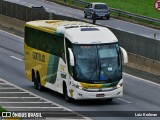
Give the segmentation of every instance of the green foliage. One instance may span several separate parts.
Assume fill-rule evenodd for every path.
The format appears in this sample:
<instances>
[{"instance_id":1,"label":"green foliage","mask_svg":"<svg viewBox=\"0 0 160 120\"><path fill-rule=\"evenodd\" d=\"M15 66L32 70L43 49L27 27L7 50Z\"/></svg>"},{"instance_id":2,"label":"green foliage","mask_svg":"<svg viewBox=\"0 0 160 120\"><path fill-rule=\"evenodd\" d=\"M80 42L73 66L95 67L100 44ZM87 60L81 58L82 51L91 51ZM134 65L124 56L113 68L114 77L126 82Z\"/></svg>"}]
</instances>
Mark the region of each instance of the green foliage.
<instances>
[{"instance_id":1,"label":"green foliage","mask_svg":"<svg viewBox=\"0 0 160 120\"><path fill-rule=\"evenodd\" d=\"M2 112L5 112L6 110L4 108L0 107L0 116L2 116Z\"/></svg>"},{"instance_id":2,"label":"green foliage","mask_svg":"<svg viewBox=\"0 0 160 120\"><path fill-rule=\"evenodd\" d=\"M154 4L156 0L84 0L82 1L89 2L102 2L108 4L109 7L112 8L118 9L124 11L133 13L144 16L153 18L160 19L160 11L158 11L154 8ZM160 24L152 22L146 21L142 19L131 17L125 15L119 14L115 12L112 12L111 14L111 18L112 17L128 21L147 26L158 29L160 29ZM84 9L84 5L79 3L73 2L73 0L66 0L64 3L64 0L50 0L48 1L52 1L69 6L81 9L82 10Z\"/></svg>"},{"instance_id":3,"label":"green foliage","mask_svg":"<svg viewBox=\"0 0 160 120\"><path fill-rule=\"evenodd\" d=\"M91 2L103 2L109 5L109 7L114 8L121 10L130 12L141 15L150 17L160 19L160 12L159 12L154 8L154 4L156 0L86 0L84 1Z\"/></svg>"},{"instance_id":4,"label":"green foliage","mask_svg":"<svg viewBox=\"0 0 160 120\"><path fill-rule=\"evenodd\" d=\"M1 107L0 108L0 112L7 111Z\"/></svg>"}]
</instances>

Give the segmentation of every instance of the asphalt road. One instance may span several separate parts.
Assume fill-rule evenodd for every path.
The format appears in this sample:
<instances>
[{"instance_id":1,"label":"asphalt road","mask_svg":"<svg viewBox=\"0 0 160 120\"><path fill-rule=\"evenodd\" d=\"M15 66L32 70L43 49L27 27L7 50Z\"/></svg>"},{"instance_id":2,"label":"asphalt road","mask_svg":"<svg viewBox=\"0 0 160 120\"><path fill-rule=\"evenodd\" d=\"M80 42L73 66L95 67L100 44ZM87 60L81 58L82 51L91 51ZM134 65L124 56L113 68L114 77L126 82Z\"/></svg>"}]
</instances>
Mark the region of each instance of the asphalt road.
<instances>
[{"instance_id":1,"label":"asphalt road","mask_svg":"<svg viewBox=\"0 0 160 120\"><path fill-rule=\"evenodd\" d=\"M92 22L92 20L90 19L84 19L83 11L72 8L71 8L64 6L51 2L49 2L45 0L6 0L4 1L8 1L12 2L26 6L43 6L47 11L62 15L67 16L69 16L77 18L81 20L81 19ZM97 23L103 25L107 26L108 27L115 28L120 30L125 31L139 35L151 38L154 38L154 34L156 34L156 39L159 40L160 40L160 30L156 30L148 27L146 27L139 25L135 24L120 20L111 18L110 20L97 20Z\"/></svg>"},{"instance_id":2,"label":"asphalt road","mask_svg":"<svg viewBox=\"0 0 160 120\"><path fill-rule=\"evenodd\" d=\"M59 104L74 111L88 111L81 114L87 115L92 112L89 111L94 111L90 117L96 120L100 119L105 120L107 119L116 120L118 119L123 120L133 119L134 120L136 118L120 117L112 117L108 117L103 114L100 118L94 117L99 115L99 111L105 111L103 112L110 111L155 111L160 112L160 94L159 96L160 90L160 85L153 83L151 83L141 79L124 73L124 97L122 98L114 99L113 102L107 102L102 100L90 101L79 101L72 103L68 103L64 100L63 96L57 93L47 89L43 92L38 91L34 89L33 84L33 83L27 80L26 79L24 75L23 49L23 39L13 35L7 33L2 31L0 31L0 78L1 78L31 92L49 100ZM152 119L157 120L160 118L152 117L140 117L142 118L137 117L137 119L144 120L150 120ZM114 112L109 114L114 116Z\"/></svg>"}]
</instances>

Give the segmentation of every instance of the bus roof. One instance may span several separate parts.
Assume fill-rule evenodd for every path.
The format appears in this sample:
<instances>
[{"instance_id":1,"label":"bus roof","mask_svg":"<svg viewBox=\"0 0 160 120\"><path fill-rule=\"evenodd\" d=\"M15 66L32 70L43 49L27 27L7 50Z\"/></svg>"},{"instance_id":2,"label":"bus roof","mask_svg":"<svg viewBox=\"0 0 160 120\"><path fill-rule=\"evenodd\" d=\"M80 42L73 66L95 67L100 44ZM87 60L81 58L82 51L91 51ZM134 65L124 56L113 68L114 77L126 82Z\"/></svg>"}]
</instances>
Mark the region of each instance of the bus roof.
<instances>
[{"instance_id":1,"label":"bus roof","mask_svg":"<svg viewBox=\"0 0 160 120\"><path fill-rule=\"evenodd\" d=\"M36 29L51 33L58 32L56 33L61 33L73 43L82 44L89 44L100 43L98 44L105 43L109 43L118 42L117 38L116 37L108 28L95 25L83 22L77 21L71 21L53 20L39 20L37 21L31 21L26 23L26 26Z\"/></svg>"}]
</instances>

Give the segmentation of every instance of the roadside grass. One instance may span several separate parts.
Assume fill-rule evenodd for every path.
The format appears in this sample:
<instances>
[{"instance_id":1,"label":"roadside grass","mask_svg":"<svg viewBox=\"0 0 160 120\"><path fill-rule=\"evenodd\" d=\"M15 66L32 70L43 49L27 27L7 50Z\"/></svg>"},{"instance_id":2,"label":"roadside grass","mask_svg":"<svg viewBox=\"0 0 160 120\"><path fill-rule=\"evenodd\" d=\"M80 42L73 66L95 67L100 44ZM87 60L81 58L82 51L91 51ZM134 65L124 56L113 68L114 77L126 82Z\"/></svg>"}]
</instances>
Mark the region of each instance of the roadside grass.
<instances>
[{"instance_id":1,"label":"roadside grass","mask_svg":"<svg viewBox=\"0 0 160 120\"><path fill-rule=\"evenodd\" d=\"M160 19L160 12L158 11L154 8L154 4L156 0L86 0L84 1L91 2L103 2L107 4L108 4L109 7L114 8L125 11L133 13L140 15L141 15L153 18Z\"/></svg>"},{"instance_id":2,"label":"roadside grass","mask_svg":"<svg viewBox=\"0 0 160 120\"><path fill-rule=\"evenodd\" d=\"M6 110L0 106L0 116L2 116L2 112L6 112Z\"/></svg>"},{"instance_id":3,"label":"roadside grass","mask_svg":"<svg viewBox=\"0 0 160 120\"><path fill-rule=\"evenodd\" d=\"M130 12L141 15L158 19L160 19L160 12L156 11L154 7L154 2L157 0L115 0L85 0L83 1L90 2L103 2L108 4L110 6L108 7L114 8L125 11ZM123 15L115 12L111 12L111 17L118 19L119 19L130 22L142 25L156 29L160 29L160 24L137 18L126 16L128 15ZM67 0L64 2L65 0L47 0L53 2L54 2L67 6L79 9L84 10L85 5L84 4L76 3L78 2L73 2L73 0Z\"/></svg>"},{"instance_id":4,"label":"roadside grass","mask_svg":"<svg viewBox=\"0 0 160 120\"><path fill-rule=\"evenodd\" d=\"M7 111L5 109L0 106L0 112Z\"/></svg>"},{"instance_id":5,"label":"roadside grass","mask_svg":"<svg viewBox=\"0 0 160 120\"><path fill-rule=\"evenodd\" d=\"M129 12L134 13L136 14L145 16L153 18L160 19L160 11L158 11L154 8L154 4L156 0L84 0L82 1L91 2L102 2L108 4L109 7L112 8L113 8ZM61 3L65 3L69 5L73 5L71 6L77 5L81 8L84 8L84 5L73 1L74 0L48 0L51 1L56 1Z\"/></svg>"}]
</instances>

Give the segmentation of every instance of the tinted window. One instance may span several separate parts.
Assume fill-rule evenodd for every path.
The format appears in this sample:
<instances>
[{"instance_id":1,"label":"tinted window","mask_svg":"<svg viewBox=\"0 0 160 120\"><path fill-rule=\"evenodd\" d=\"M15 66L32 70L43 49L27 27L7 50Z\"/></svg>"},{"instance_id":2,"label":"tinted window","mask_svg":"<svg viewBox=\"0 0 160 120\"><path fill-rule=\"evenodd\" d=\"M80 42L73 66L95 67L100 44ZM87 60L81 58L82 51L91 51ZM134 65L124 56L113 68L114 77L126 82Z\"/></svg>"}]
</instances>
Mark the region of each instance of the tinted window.
<instances>
[{"instance_id":1,"label":"tinted window","mask_svg":"<svg viewBox=\"0 0 160 120\"><path fill-rule=\"evenodd\" d=\"M61 36L56 35L45 32L38 30L26 27L25 30L25 43L29 46L36 49L52 54L60 57L64 56L64 38Z\"/></svg>"},{"instance_id":2,"label":"tinted window","mask_svg":"<svg viewBox=\"0 0 160 120\"><path fill-rule=\"evenodd\" d=\"M95 4L95 9L108 9L107 5L103 4L97 4L96 6Z\"/></svg>"}]
</instances>

